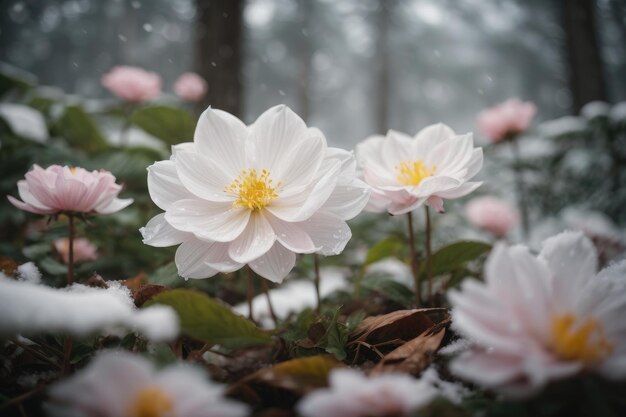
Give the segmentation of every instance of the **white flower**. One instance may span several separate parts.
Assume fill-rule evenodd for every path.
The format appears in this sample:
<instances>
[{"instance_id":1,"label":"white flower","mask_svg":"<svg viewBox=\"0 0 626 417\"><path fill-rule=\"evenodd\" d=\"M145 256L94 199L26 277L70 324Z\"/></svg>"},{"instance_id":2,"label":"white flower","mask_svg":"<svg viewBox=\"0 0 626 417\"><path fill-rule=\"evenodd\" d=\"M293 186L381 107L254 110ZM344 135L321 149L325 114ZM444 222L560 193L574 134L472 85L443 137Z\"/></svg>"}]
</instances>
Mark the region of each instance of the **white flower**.
<instances>
[{"instance_id":1,"label":"white flower","mask_svg":"<svg viewBox=\"0 0 626 417\"><path fill-rule=\"evenodd\" d=\"M461 292L453 292L448 296L453 306L453 323L460 332L476 343L476 347L462 355L452 363L452 370L460 376L484 386L516 395L527 395L539 389L549 381L570 376L584 369L596 371L610 378L626 378L626 327L623 320L626 315L626 261L597 273L597 258L591 242L579 232L566 232L546 240L538 257L532 256L527 248L519 246L508 248L503 245L496 246L486 265L484 283L473 280L464 281Z\"/></svg>"},{"instance_id":2,"label":"white flower","mask_svg":"<svg viewBox=\"0 0 626 417\"><path fill-rule=\"evenodd\" d=\"M399 132L390 130L385 137L379 135L370 137L357 146L357 158L366 183L373 188L370 203L366 210L378 212L388 211L392 216L407 213L426 203L439 211L443 212L443 199L454 199L467 195L480 186L481 182L469 182L481 169L483 161L482 148L474 148L472 134L457 135L447 125L437 124L423 128L414 138Z\"/></svg>"},{"instance_id":3,"label":"white flower","mask_svg":"<svg viewBox=\"0 0 626 417\"><path fill-rule=\"evenodd\" d=\"M206 379L200 370L185 364L171 365L159 371L155 370L151 363L140 356L120 351L107 351L100 354L84 369L69 379L62 381L51 387L50 392L51 400L64 404L56 409L54 415L65 416L72 412L85 417L168 417L172 416L197 417L242 417L248 415L248 407L240 403L222 397L222 388Z\"/></svg>"},{"instance_id":4,"label":"white flower","mask_svg":"<svg viewBox=\"0 0 626 417\"><path fill-rule=\"evenodd\" d=\"M247 264L260 275L275 282L281 282L295 264L295 253L319 253L328 255L340 253L352 235L345 221L357 215L366 204L369 196L369 188L356 177L356 165L351 153L327 146L325 137L318 129L308 128L298 116L285 106L277 106L266 111L249 127L228 113L209 108L200 117L193 142L175 146L171 160L158 162L149 168L148 185L152 200L166 212L156 216L142 230L145 243L154 246L168 246L180 244L175 259L180 275L187 278L205 278L220 272L234 271Z\"/></svg>"},{"instance_id":5,"label":"white flower","mask_svg":"<svg viewBox=\"0 0 626 417\"><path fill-rule=\"evenodd\" d=\"M352 369L340 368L332 370L329 376L329 387L314 391L302 399L297 405L297 412L305 417L326 417L331 416L358 417L407 416L430 402L437 393L436 389L428 383L403 374L385 374L368 378L362 372Z\"/></svg>"},{"instance_id":6,"label":"white flower","mask_svg":"<svg viewBox=\"0 0 626 417\"><path fill-rule=\"evenodd\" d=\"M113 333L118 334L120 328L128 329L140 332L152 340L171 340L178 335L178 319L175 312L167 306L156 306L141 310L136 309L128 289L117 283L109 281L110 287L106 289L89 287L77 284L61 289L57 289L25 281L14 281L0 274L0 337L5 336L59 333L67 333L82 336L97 332L109 334Z\"/></svg>"}]
</instances>

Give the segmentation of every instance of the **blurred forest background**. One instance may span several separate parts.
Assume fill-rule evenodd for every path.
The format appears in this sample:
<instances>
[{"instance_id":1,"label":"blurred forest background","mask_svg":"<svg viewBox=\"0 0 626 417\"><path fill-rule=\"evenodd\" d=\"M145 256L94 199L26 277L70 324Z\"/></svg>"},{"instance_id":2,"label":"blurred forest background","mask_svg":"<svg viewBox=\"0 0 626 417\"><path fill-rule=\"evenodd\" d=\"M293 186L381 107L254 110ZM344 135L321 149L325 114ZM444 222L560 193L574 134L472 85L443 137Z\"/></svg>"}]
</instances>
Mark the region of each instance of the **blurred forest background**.
<instances>
[{"instance_id":1,"label":"blurred forest background","mask_svg":"<svg viewBox=\"0 0 626 417\"><path fill-rule=\"evenodd\" d=\"M626 100L626 2L622 0L195 0L64 0L4 1L0 21L0 60L35 74L41 84L59 87L69 93L92 99L109 97L99 82L100 76L117 64L136 65L162 74L166 89L182 71L195 70L208 80L210 90L205 103L234 112L248 122L271 105L284 102L325 131L331 144L350 147L373 132L385 132L389 127L411 133L432 122L444 121L459 131L475 130L475 114L483 108L513 96L536 102L542 121L578 112L585 103L595 100L614 102Z\"/></svg>"}]
</instances>

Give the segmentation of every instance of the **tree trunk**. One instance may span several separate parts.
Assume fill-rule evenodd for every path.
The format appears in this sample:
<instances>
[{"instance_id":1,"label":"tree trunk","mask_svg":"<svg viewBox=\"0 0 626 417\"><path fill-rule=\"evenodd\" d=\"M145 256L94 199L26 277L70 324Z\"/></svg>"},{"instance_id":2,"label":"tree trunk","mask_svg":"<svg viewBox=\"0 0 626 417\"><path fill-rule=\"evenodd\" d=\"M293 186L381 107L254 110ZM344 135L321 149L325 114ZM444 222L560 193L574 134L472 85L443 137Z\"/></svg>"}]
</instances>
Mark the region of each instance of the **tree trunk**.
<instances>
[{"instance_id":1,"label":"tree trunk","mask_svg":"<svg viewBox=\"0 0 626 417\"><path fill-rule=\"evenodd\" d=\"M198 73L208 82L208 92L203 104L212 106L229 112L240 117L242 112L242 82L241 78L242 58L242 22L243 0L196 0L197 14L196 41L196 65Z\"/></svg>"},{"instance_id":2,"label":"tree trunk","mask_svg":"<svg viewBox=\"0 0 626 417\"><path fill-rule=\"evenodd\" d=\"M299 0L298 3L300 25L301 25L299 56L299 72L297 92L298 102L298 110L302 119L307 122L310 115L310 96L311 66L312 50L310 24L313 2L309 0Z\"/></svg>"},{"instance_id":3,"label":"tree trunk","mask_svg":"<svg viewBox=\"0 0 626 417\"><path fill-rule=\"evenodd\" d=\"M607 90L595 24L595 5L593 0L561 0L562 19L565 36L568 63L569 67L569 83L572 96L572 110L577 113L586 103L596 100L607 101Z\"/></svg>"},{"instance_id":4,"label":"tree trunk","mask_svg":"<svg viewBox=\"0 0 626 417\"><path fill-rule=\"evenodd\" d=\"M390 16L395 0L378 0L378 9L376 13L376 24L377 34L375 61L376 104L375 111L376 129L378 133L385 134L389 127L389 97L390 93L389 56L389 39Z\"/></svg>"}]
</instances>

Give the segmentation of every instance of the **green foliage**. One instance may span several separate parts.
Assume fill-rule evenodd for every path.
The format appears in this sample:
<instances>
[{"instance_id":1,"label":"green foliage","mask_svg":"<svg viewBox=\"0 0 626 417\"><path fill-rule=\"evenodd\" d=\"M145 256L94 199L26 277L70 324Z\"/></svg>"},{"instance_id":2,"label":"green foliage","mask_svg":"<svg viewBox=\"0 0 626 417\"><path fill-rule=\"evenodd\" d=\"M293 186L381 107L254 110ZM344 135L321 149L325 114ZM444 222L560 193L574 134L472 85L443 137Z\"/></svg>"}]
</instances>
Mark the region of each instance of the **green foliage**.
<instances>
[{"instance_id":1,"label":"green foliage","mask_svg":"<svg viewBox=\"0 0 626 417\"><path fill-rule=\"evenodd\" d=\"M87 112L77 105L66 107L63 113L56 122L52 125L52 131L54 135L64 138L71 146L89 153L96 153L107 149L108 145L97 124Z\"/></svg>"},{"instance_id":2,"label":"green foliage","mask_svg":"<svg viewBox=\"0 0 626 417\"><path fill-rule=\"evenodd\" d=\"M415 297L413 291L403 284L391 279L384 274L380 274L367 274L362 280L360 284L361 296L366 296L367 294L376 292L397 303L407 308L414 304Z\"/></svg>"},{"instance_id":3,"label":"green foliage","mask_svg":"<svg viewBox=\"0 0 626 417\"><path fill-rule=\"evenodd\" d=\"M433 253L432 262L432 268L433 276L438 276L455 273L464 269L468 263L474 261L491 250L491 245L483 242L475 241L459 241L442 247ZM426 264L424 261L421 266L421 272L423 280L426 274L425 270Z\"/></svg>"},{"instance_id":4,"label":"green foliage","mask_svg":"<svg viewBox=\"0 0 626 417\"><path fill-rule=\"evenodd\" d=\"M364 264L366 266L388 257L396 257L400 259L405 258L408 253L407 244L404 239L398 236L390 236L380 241L371 247L368 252Z\"/></svg>"},{"instance_id":5,"label":"green foliage","mask_svg":"<svg viewBox=\"0 0 626 417\"><path fill-rule=\"evenodd\" d=\"M161 304L170 306L177 312L183 333L194 338L213 344L218 344L229 349L235 349L269 344L272 340L270 334L258 328L250 321L235 313L227 306L216 300L209 297L203 293L191 290L178 289L161 293L150 300L146 305Z\"/></svg>"},{"instance_id":6,"label":"green foliage","mask_svg":"<svg viewBox=\"0 0 626 417\"><path fill-rule=\"evenodd\" d=\"M134 112L131 117L131 123L139 127L151 135L160 139L169 145L192 140L195 126L195 122L188 112L178 108L167 106L159 105L142 108Z\"/></svg>"},{"instance_id":7,"label":"green foliage","mask_svg":"<svg viewBox=\"0 0 626 417\"><path fill-rule=\"evenodd\" d=\"M27 73L5 64L0 64L0 97L8 93L13 92L23 93L33 87L36 82L35 77L28 73Z\"/></svg>"},{"instance_id":8,"label":"green foliage","mask_svg":"<svg viewBox=\"0 0 626 417\"><path fill-rule=\"evenodd\" d=\"M304 356L318 355L324 352L331 354L338 360L344 360L347 356L345 348L350 330L361 320L358 315L343 323L340 318L340 307L326 312L319 317L310 309L305 310L297 316L295 320L288 324L289 326L282 336L286 341L290 342L293 356L297 357Z\"/></svg>"}]
</instances>

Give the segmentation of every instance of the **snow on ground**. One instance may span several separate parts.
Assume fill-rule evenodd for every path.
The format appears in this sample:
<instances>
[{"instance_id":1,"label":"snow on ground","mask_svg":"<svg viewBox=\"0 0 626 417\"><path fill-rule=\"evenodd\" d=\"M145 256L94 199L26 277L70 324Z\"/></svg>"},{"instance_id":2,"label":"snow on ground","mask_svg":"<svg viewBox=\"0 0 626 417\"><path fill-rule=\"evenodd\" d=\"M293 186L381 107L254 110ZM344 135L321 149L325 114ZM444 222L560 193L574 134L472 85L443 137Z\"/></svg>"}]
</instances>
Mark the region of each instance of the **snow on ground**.
<instances>
[{"instance_id":1,"label":"snow on ground","mask_svg":"<svg viewBox=\"0 0 626 417\"><path fill-rule=\"evenodd\" d=\"M15 281L0 273L0 335L6 336L60 333L69 333L80 336L96 333L114 334L119 335L124 334L123 329L136 331L155 341L170 340L178 334L178 318L171 308L163 306L156 306L141 310L136 309L128 289L117 282L109 281L110 287L106 289L96 288L75 284L67 288L58 289L36 284L31 281ZM32 270L25 275L33 275Z\"/></svg>"},{"instance_id":2,"label":"snow on ground","mask_svg":"<svg viewBox=\"0 0 626 417\"><path fill-rule=\"evenodd\" d=\"M279 319L284 319L291 313L296 313L308 308L315 308L316 304L315 288L313 282L309 280L291 280L276 288L269 291L270 296L275 313ZM348 288L348 285L343 268L337 267L322 267L320 270L320 293L322 298L330 294L335 291ZM274 324L271 318L265 294L261 293L253 299L253 316L264 328L273 328ZM245 302L234 307L235 311L247 317L249 310Z\"/></svg>"}]
</instances>

